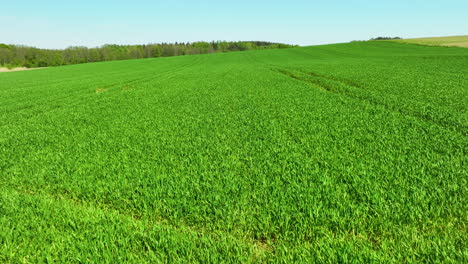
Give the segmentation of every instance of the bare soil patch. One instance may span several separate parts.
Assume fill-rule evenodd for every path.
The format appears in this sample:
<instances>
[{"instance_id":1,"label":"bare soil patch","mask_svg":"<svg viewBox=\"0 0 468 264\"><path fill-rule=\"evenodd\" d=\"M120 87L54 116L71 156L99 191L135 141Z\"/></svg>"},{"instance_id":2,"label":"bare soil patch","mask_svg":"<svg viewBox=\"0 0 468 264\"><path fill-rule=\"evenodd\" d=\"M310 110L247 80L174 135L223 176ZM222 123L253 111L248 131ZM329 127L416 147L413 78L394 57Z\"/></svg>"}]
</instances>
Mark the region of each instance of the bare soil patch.
<instances>
[{"instance_id":1,"label":"bare soil patch","mask_svg":"<svg viewBox=\"0 0 468 264\"><path fill-rule=\"evenodd\" d=\"M462 42L458 43L453 43L445 44L448 46L453 46L464 47L468 47L468 42Z\"/></svg>"},{"instance_id":2,"label":"bare soil patch","mask_svg":"<svg viewBox=\"0 0 468 264\"><path fill-rule=\"evenodd\" d=\"M21 71L30 70L43 69L48 67L33 68L19 67L18 67L10 69L5 67L0 67L0 72L10 72Z\"/></svg>"},{"instance_id":3,"label":"bare soil patch","mask_svg":"<svg viewBox=\"0 0 468 264\"><path fill-rule=\"evenodd\" d=\"M108 90L108 88L99 88L95 90L96 93L100 93L104 92Z\"/></svg>"}]
</instances>

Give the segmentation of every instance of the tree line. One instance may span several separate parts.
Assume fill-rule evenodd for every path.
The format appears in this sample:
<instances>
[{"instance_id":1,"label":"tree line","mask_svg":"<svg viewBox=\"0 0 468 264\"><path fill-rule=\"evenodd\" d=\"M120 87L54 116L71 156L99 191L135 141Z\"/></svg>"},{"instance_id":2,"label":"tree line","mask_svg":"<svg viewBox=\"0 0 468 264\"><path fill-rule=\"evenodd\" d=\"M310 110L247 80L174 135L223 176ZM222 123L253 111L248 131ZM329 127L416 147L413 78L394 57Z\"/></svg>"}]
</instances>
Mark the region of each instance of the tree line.
<instances>
[{"instance_id":1,"label":"tree line","mask_svg":"<svg viewBox=\"0 0 468 264\"><path fill-rule=\"evenodd\" d=\"M377 38L373 38L369 39L372 41L373 40L394 40L403 39L400 37L375 37Z\"/></svg>"},{"instance_id":2,"label":"tree line","mask_svg":"<svg viewBox=\"0 0 468 264\"><path fill-rule=\"evenodd\" d=\"M211 42L175 43L166 43L142 45L104 45L100 47L93 48L89 48L81 46L70 47L62 50L56 49L43 49L20 45L14 45L0 44L0 66L9 67L45 67L94 62L132 59L151 58L210 53L239 51L263 49L286 48L293 47L293 45L260 41L240 41L236 42L216 41Z\"/></svg>"}]
</instances>

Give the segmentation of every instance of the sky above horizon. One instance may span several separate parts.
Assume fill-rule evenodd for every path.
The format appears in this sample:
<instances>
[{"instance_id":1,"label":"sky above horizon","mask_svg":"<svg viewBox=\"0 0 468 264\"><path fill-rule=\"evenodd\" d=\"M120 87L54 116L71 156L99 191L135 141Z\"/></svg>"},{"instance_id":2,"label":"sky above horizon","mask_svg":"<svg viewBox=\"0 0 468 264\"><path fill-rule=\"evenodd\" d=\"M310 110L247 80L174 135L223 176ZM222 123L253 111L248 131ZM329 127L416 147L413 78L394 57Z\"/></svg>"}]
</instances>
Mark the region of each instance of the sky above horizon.
<instances>
[{"instance_id":1,"label":"sky above horizon","mask_svg":"<svg viewBox=\"0 0 468 264\"><path fill-rule=\"evenodd\" d=\"M202 0L195 1L123 0L85 0L69 2L61 0L22 0L12 1L0 0L0 43L19 44L44 48L65 48L71 46L81 46L94 47L106 44L141 44L167 42L183 42L224 40L228 41L249 40L258 40L303 45L313 45L346 42L353 40L364 40L379 36L399 36L405 38L462 35L468 35L468 0L330 0L326 1L302 0L279 1L251 0L224 1Z\"/></svg>"}]
</instances>

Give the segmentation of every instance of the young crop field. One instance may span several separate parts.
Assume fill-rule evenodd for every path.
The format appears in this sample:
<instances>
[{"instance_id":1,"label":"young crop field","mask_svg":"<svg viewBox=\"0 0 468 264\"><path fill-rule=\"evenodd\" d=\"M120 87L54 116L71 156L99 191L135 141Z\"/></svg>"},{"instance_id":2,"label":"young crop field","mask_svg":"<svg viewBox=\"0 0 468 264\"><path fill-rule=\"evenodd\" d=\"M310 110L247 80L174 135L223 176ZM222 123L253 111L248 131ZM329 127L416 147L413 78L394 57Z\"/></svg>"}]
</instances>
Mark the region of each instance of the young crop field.
<instances>
[{"instance_id":1,"label":"young crop field","mask_svg":"<svg viewBox=\"0 0 468 264\"><path fill-rule=\"evenodd\" d=\"M390 42L355 42L345 44L95 63L56 67L31 71L0 73L0 262L7 263L342 263L424 263L431 262L464 263L468 260L468 184L467 169L468 155L468 49L412 45Z\"/></svg>"}]
</instances>

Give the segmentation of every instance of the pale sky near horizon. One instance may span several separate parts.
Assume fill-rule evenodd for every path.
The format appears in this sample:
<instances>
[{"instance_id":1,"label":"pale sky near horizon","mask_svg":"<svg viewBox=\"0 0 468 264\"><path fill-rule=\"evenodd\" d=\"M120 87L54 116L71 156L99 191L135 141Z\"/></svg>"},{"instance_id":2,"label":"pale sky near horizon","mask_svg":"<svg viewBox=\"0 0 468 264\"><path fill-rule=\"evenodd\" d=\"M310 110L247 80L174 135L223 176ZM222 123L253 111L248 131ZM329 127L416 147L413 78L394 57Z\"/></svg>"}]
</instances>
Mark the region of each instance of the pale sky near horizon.
<instances>
[{"instance_id":1,"label":"pale sky near horizon","mask_svg":"<svg viewBox=\"0 0 468 264\"><path fill-rule=\"evenodd\" d=\"M398 36L406 38L459 35L468 35L468 0L331 0L326 1L302 0L279 1L253 0L222 1L204 0L192 1L126 0L83 0L79 1L53 0L0 0L0 43L19 44L44 48L65 48L69 46L84 46L93 47L105 44L141 44L167 42L183 42L225 40L229 41L246 40L259 40L302 45L312 45L363 40L379 36Z\"/></svg>"}]
</instances>

